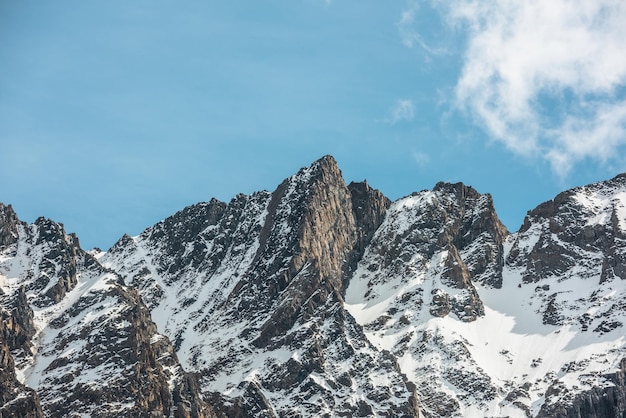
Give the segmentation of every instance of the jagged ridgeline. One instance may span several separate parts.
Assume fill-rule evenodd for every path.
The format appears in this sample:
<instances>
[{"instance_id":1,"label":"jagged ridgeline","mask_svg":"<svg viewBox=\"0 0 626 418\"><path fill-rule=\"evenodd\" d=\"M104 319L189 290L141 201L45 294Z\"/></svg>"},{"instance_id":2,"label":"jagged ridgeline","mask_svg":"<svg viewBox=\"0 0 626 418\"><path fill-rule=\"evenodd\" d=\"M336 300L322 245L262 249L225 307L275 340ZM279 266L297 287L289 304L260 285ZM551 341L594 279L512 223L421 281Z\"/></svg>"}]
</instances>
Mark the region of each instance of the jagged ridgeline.
<instances>
[{"instance_id":1,"label":"jagged ridgeline","mask_svg":"<svg viewBox=\"0 0 626 418\"><path fill-rule=\"evenodd\" d=\"M459 183L442 183L393 202L365 182L346 184L333 157L326 156L282 182L274 191L235 196L229 203L213 200L188 207L134 237L124 236L106 253L82 250L77 237L66 233L62 225L40 217L31 226L19 220L11 206L0 204L0 417L133 416L176 417L270 417L369 416L406 417L497 416L592 417L623 416L626 410L626 327L626 176L567 191L529 212L520 231L510 234L497 217L491 196Z\"/></svg>"}]
</instances>

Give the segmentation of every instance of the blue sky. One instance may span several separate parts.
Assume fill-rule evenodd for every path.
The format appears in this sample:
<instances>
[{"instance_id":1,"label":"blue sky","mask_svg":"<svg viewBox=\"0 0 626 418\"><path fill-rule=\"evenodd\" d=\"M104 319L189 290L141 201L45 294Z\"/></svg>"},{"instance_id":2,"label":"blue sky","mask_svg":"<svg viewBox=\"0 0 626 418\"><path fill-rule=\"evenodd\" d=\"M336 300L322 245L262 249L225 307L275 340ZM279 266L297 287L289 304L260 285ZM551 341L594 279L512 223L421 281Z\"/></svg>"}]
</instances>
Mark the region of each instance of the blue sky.
<instances>
[{"instance_id":1,"label":"blue sky","mask_svg":"<svg viewBox=\"0 0 626 418\"><path fill-rule=\"evenodd\" d=\"M38 216L51 217L79 236L84 247L109 248L123 233L135 234L185 206L214 197L228 202L236 193L275 188L281 180L326 154L335 156L347 181L365 179L392 199L431 187L438 181L461 181L493 196L499 216L511 231L518 230L526 211L567 188L613 177L626 169L623 150L626 142L626 6L622 0L438 1L275 0L256 2L230 1L88 1L0 1L0 201L13 205L21 219L31 222Z\"/></svg>"}]
</instances>

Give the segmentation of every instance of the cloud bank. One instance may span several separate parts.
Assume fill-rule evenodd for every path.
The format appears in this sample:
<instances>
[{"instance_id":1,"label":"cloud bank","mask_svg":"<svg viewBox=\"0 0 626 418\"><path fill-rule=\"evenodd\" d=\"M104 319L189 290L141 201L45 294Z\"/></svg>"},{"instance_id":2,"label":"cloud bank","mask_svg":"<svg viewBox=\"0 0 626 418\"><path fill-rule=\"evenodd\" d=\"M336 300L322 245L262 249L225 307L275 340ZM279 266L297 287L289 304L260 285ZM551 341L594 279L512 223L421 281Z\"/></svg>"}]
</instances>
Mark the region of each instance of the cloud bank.
<instances>
[{"instance_id":1,"label":"cloud bank","mask_svg":"<svg viewBox=\"0 0 626 418\"><path fill-rule=\"evenodd\" d=\"M604 162L617 159L619 150L626 140L626 1L620 0L432 0L450 27L468 35L461 73L455 88L456 105L465 111L494 139L501 142L513 152L532 157L541 156L547 159L556 173L562 176L567 175L576 163L588 158ZM413 5L402 18L408 22L416 10Z\"/></svg>"}]
</instances>

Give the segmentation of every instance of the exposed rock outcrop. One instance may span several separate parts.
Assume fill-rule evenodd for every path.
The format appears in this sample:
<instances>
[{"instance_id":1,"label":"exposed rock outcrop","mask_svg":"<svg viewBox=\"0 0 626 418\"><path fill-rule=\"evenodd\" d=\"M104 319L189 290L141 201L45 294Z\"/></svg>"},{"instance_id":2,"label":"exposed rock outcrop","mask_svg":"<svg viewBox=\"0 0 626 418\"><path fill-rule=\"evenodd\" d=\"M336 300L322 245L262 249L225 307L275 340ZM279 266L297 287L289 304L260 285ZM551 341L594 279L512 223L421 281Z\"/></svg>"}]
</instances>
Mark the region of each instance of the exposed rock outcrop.
<instances>
[{"instance_id":1,"label":"exposed rock outcrop","mask_svg":"<svg viewBox=\"0 0 626 418\"><path fill-rule=\"evenodd\" d=\"M11 205L6 205L0 202L0 251L16 243L18 238L18 227L19 221L16 214Z\"/></svg>"},{"instance_id":2,"label":"exposed rock outcrop","mask_svg":"<svg viewBox=\"0 0 626 418\"><path fill-rule=\"evenodd\" d=\"M353 255L348 266L351 272L355 269L358 262L362 257L374 234L383 221L387 210L391 204L391 201L379 191L370 187L366 180L362 182L352 182L348 185L351 195L352 205L357 231L357 241L353 251Z\"/></svg>"},{"instance_id":3,"label":"exposed rock outcrop","mask_svg":"<svg viewBox=\"0 0 626 418\"><path fill-rule=\"evenodd\" d=\"M26 342L22 342L24 335L23 331L16 326L17 322L11 314L8 315L4 309L0 308L1 317L0 318L0 417L42 418L43 414L37 393L24 385L17 379L14 360L11 352L11 348L17 350L22 348Z\"/></svg>"},{"instance_id":4,"label":"exposed rock outcrop","mask_svg":"<svg viewBox=\"0 0 626 418\"><path fill-rule=\"evenodd\" d=\"M602 376L602 384L591 388L589 390L577 393L573 393L558 383L551 386L546 393L546 401L537 415L538 418L591 418L622 417L626 415L626 358L620 362L619 370Z\"/></svg>"}]
</instances>

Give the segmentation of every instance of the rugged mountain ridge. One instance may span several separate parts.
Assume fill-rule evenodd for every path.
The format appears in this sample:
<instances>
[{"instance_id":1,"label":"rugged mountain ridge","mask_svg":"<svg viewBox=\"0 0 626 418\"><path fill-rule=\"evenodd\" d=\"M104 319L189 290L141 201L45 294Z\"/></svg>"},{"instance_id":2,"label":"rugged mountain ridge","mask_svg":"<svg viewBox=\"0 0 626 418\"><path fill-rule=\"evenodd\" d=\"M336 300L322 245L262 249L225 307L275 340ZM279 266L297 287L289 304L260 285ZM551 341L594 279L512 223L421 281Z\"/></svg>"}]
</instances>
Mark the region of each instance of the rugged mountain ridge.
<instances>
[{"instance_id":1,"label":"rugged mountain ridge","mask_svg":"<svg viewBox=\"0 0 626 418\"><path fill-rule=\"evenodd\" d=\"M382 225L378 228L351 281L346 296L349 311L363 326L368 336L379 348L391 351L399 360L410 380L419 386L424 412L433 416L450 416L462 409L459 396L448 391L449 386L456 388L462 396L480 402L493 395L494 389L489 382L489 378L472 359L455 336L442 336L437 329L421 329L432 318L443 318L453 315L453 322L472 322L485 315L484 306L476 287L480 285L496 289L502 287L503 245L508 232L498 219L490 196L480 194L475 190L460 183L454 184L439 183L431 190L415 193L392 204ZM453 363L463 357L468 358L468 364L461 370Z\"/></svg>"},{"instance_id":2,"label":"rugged mountain ridge","mask_svg":"<svg viewBox=\"0 0 626 418\"><path fill-rule=\"evenodd\" d=\"M624 273L626 257L626 175L621 174L610 180L569 190L529 212L521 229L512 241L506 262L511 272L520 278L520 286L535 289L526 299L544 325L573 333L570 345L596 344L605 348L582 358L573 359L552 372L566 375L552 381L545 395L545 401L541 406L538 416L620 416L625 412L624 401L619 394L624 392L624 348L623 341L625 317L626 277Z\"/></svg>"},{"instance_id":3,"label":"rugged mountain ridge","mask_svg":"<svg viewBox=\"0 0 626 418\"><path fill-rule=\"evenodd\" d=\"M124 236L107 253L84 253L75 236L66 234L61 225L40 217L32 226L19 221L9 205L0 207L0 415L43 416L139 414L157 416L621 416L625 411L624 366L625 276L626 176L567 191L529 212L520 231L510 234L497 217L491 196L459 183L443 183L393 202L364 182L346 184L334 159L328 155L283 181L274 191L235 196L229 203L213 200L186 208L133 237Z\"/></svg>"},{"instance_id":4,"label":"rugged mountain ridge","mask_svg":"<svg viewBox=\"0 0 626 418\"><path fill-rule=\"evenodd\" d=\"M274 192L261 192L250 196L238 195L228 204L215 201L190 207L148 229L135 239L122 239L102 260L103 264L121 272L129 285L137 286L151 302L151 309L160 328L174 340L184 365L200 375L203 388L232 398L232 405L248 403L255 415L323 414L368 415L374 411L391 416L417 415L415 394L405 381L392 356L374 349L343 306L344 282L381 218L389 200L365 184L346 185L333 158L325 157L281 183ZM176 232L180 227L194 229L192 234ZM190 242L178 241L181 236L194 236Z\"/></svg>"},{"instance_id":5,"label":"rugged mountain ridge","mask_svg":"<svg viewBox=\"0 0 626 418\"><path fill-rule=\"evenodd\" d=\"M189 389L189 376L184 373L168 340L157 333L148 311L136 290L124 286L117 274L102 267L93 256L81 250L76 236L66 234L62 225L40 217L31 226L19 221L10 206L2 206L0 273L2 288L0 308L0 327L3 337L3 380L13 384L7 389L22 390L0 407L3 416L118 416L126 414L176 416L211 416L211 408ZM16 385L13 376L19 377Z\"/></svg>"}]
</instances>

